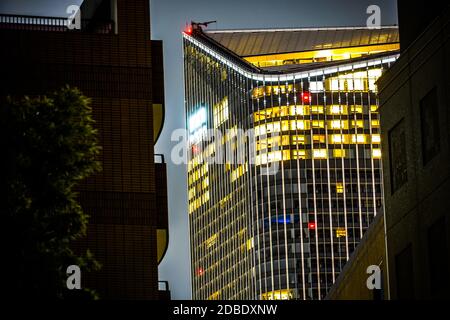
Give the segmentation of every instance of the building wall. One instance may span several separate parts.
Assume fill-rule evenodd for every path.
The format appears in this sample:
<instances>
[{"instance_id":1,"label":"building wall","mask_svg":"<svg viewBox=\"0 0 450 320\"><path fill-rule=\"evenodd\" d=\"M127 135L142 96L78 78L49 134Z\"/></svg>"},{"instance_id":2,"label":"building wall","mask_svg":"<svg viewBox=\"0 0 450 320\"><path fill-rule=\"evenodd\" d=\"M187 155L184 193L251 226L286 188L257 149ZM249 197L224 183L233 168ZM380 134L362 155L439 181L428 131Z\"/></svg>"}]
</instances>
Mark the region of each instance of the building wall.
<instances>
[{"instance_id":1,"label":"building wall","mask_svg":"<svg viewBox=\"0 0 450 320\"><path fill-rule=\"evenodd\" d=\"M155 178L153 117L152 106L154 93L151 88L162 90L162 85L152 85L152 53L162 55L161 49L153 53L150 37L149 2L145 0L122 1L117 0L117 33L99 33L84 31L38 31L6 29L4 24L0 29L1 49L0 58L5 64L1 76L8 81L0 88L1 94L22 95L44 94L67 84L78 87L92 102L93 114L102 150L99 157L103 170L82 182L78 187L82 208L91 216L87 237L79 241L76 246L79 250L91 249L103 267L101 272L83 275L83 285L97 290L102 298L141 299L157 299L156 218L157 214L166 214L157 203ZM156 103L162 104L163 95L158 91ZM158 75L154 81L161 79L162 66L158 66ZM162 57L153 60L162 62Z\"/></svg>"},{"instance_id":2,"label":"building wall","mask_svg":"<svg viewBox=\"0 0 450 320\"><path fill-rule=\"evenodd\" d=\"M450 223L450 142L449 109L450 70L449 11L447 8L401 56L394 66L379 80L385 202L390 291L392 299L429 298L449 297Z\"/></svg>"},{"instance_id":3,"label":"building wall","mask_svg":"<svg viewBox=\"0 0 450 320\"><path fill-rule=\"evenodd\" d=\"M386 253L384 230L384 222L383 213L380 212L376 217L344 267L333 286L327 295L326 299L331 300L366 300L387 299ZM367 286L367 280L370 274L367 273L367 268L372 265L380 266L382 283L380 290L370 290Z\"/></svg>"}]
</instances>

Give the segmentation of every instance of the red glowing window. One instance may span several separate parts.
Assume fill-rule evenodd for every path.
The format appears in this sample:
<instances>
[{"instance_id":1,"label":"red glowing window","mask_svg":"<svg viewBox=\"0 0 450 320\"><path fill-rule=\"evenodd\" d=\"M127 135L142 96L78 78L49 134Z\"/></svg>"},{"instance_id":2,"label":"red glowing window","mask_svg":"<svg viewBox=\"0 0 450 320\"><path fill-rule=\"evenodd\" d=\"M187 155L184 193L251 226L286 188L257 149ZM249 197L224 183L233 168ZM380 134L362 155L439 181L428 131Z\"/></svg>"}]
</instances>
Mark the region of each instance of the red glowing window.
<instances>
[{"instance_id":1,"label":"red glowing window","mask_svg":"<svg viewBox=\"0 0 450 320\"><path fill-rule=\"evenodd\" d=\"M314 222L309 222L308 225L308 229L311 230L315 230L316 228L316 223Z\"/></svg>"},{"instance_id":2,"label":"red glowing window","mask_svg":"<svg viewBox=\"0 0 450 320\"><path fill-rule=\"evenodd\" d=\"M305 103L310 103L311 99L311 96L309 92L302 92L301 94L301 98L304 104Z\"/></svg>"},{"instance_id":3,"label":"red glowing window","mask_svg":"<svg viewBox=\"0 0 450 320\"><path fill-rule=\"evenodd\" d=\"M204 269L200 267L200 268L197 269L196 272L198 276L202 276L204 272Z\"/></svg>"},{"instance_id":4,"label":"red glowing window","mask_svg":"<svg viewBox=\"0 0 450 320\"><path fill-rule=\"evenodd\" d=\"M199 154L197 153L201 150L200 149L198 145L192 145L192 152L194 155Z\"/></svg>"}]
</instances>

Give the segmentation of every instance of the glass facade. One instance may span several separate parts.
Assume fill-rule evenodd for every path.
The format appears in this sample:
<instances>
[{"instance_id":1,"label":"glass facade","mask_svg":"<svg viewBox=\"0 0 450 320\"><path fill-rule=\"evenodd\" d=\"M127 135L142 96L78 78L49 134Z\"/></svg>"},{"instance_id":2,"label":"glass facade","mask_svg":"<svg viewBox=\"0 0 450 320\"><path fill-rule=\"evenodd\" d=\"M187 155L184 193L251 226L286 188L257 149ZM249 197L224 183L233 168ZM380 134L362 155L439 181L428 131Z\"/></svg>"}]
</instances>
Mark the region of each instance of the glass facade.
<instances>
[{"instance_id":1,"label":"glass facade","mask_svg":"<svg viewBox=\"0 0 450 320\"><path fill-rule=\"evenodd\" d=\"M249 63L224 50L199 30L196 34L183 34L184 48L185 98L188 136L188 191L192 268L193 299L320 299L325 296L382 204L382 179L378 103L375 82L385 68L396 59L396 52L356 60L342 59L331 66L319 62L307 70L270 72Z\"/></svg>"}]
</instances>

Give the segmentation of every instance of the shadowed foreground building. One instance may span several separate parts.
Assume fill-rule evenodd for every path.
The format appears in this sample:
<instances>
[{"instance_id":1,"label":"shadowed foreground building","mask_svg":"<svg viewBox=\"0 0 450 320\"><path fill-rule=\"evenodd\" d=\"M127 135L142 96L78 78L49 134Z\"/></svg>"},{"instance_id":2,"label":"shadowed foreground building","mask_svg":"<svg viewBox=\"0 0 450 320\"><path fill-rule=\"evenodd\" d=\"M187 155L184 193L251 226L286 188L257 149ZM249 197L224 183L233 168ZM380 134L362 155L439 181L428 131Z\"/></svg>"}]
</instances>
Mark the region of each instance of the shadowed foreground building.
<instances>
[{"instance_id":1,"label":"shadowed foreground building","mask_svg":"<svg viewBox=\"0 0 450 320\"><path fill-rule=\"evenodd\" d=\"M200 24L193 23L183 33L187 128L189 132L188 173L188 189L193 291L193 299L323 299L382 205L382 182L379 120L376 81L385 69L396 59L399 47L397 27L389 27L373 30L360 27L338 28L258 30L203 30Z\"/></svg>"},{"instance_id":2,"label":"shadowed foreground building","mask_svg":"<svg viewBox=\"0 0 450 320\"><path fill-rule=\"evenodd\" d=\"M450 129L449 125L450 53L450 11L448 4L430 5L424 2L411 6L410 1L398 1L401 56L378 81L379 90L384 182L385 212L385 228L371 226L370 237L361 242L327 297L331 299L448 299L450 295L450 181ZM366 269L370 264L377 264L382 260L382 272L384 285L381 296L374 291L368 290L365 284L367 278ZM387 254L381 255L378 249L386 242ZM362 265L360 257L364 257Z\"/></svg>"},{"instance_id":3,"label":"shadowed foreground building","mask_svg":"<svg viewBox=\"0 0 450 320\"><path fill-rule=\"evenodd\" d=\"M379 79L381 125L383 157L386 232L389 269L390 298L395 299L450 299L450 104L450 8L448 3L431 6L423 3L412 12L410 3L406 1L399 1L399 17L401 44L401 55L397 62ZM422 22L422 17L429 17Z\"/></svg>"},{"instance_id":4,"label":"shadowed foreground building","mask_svg":"<svg viewBox=\"0 0 450 320\"><path fill-rule=\"evenodd\" d=\"M2 78L6 79L0 89L1 96L40 95L57 89L67 84L78 87L90 100L102 150L100 158L103 170L83 182L78 188L81 205L90 218L86 237L74 245L80 249L89 248L102 266L101 272L82 274L82 286L95 289L102 298L139 299L168 298L168 291L162 292L158 290L158 264L166 251L168 235L166 175L166 167L162 156L154 155L154 145L162 128L164 113L162 42L150 40L149 0L84 1L81 7L81 29L68 30L66 18L20 16L0 14L0 59L2 63Z\"/></svg>"}]
</instances>

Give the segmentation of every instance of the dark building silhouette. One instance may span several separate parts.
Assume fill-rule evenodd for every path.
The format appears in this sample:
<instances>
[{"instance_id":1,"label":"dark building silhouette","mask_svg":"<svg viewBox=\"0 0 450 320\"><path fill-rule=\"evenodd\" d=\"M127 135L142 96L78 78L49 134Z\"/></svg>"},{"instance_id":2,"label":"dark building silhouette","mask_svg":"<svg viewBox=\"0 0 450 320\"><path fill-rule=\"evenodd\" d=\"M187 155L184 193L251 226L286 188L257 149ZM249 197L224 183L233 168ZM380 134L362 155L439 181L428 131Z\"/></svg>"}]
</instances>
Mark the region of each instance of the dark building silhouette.
<instances>
[{"instance_id":1,"label":"dark building silhouette","mask_svg":"<svg viewBox=\"0 0 450 320\"><path fill-rule=\"evenodd\" d=\"M450 10L448 5L412 4L406 1L398 1L399 13L401 52L400 58L393 65L379 80L380 116L383 157L385 215L390 295L391 299L421 299L450 298L450 293L450 138L449 115L450 64L449 60L450 44L449 29L450 23Z\"/></svg>"},{"instance_id":2,"label":"dark building silhouette","mask_svg":"<svg viewBox=\"0 0 450 320\"><path fill-rule=\"evenodd\" d=\"M150 40L149 0L86 1L81 6L81 29L68 30L66 18L0 15L0 35L3 84L0 89L0 95L39 95L55 90L67 84L78 87L84 94L92 99L93 114L102 148L100 159L104 170L84 181L78 188L80 200L83 208L90 216L86 238L73 245L79 249L90 249L103 267L99 272L82 275L83 286L95 289L102 298L147 299L169 298L168 287L163 293L158 290L158 267L167 247L168 231L166 175L165 157L154 155L154 145L162 128L164 113L162 42Z\"/></svg>"}]
</instances>

